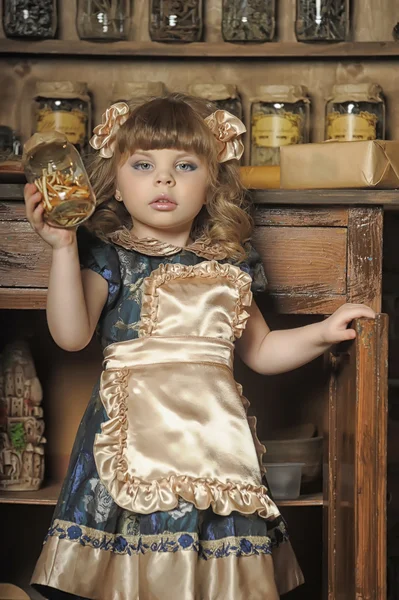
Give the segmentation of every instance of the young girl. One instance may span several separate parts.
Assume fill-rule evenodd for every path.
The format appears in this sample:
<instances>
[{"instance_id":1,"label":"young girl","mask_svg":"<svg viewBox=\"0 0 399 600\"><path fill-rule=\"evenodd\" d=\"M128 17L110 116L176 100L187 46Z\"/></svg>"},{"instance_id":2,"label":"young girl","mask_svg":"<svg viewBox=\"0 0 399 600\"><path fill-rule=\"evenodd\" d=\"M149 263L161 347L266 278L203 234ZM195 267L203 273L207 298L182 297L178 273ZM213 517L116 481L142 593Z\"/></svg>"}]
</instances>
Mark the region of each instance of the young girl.
<instances>
[{"instance_id":1,"label":"young girl","mask_svg":"<svg viewBox=\"0 0 399 600\"><path fill-rule=\"evenodd\" d=\"M303 582L280 512L270 497L262 466L263 447L258 441L253 422L245 416L248 403L233 378L232 365L234 347L249 368L267 375L293 370L322 354L331 345L356 336L347 326L356 317L375 317L372 309L359 305L344 305L325 321L292 330L270 331L252 297L251 290L263 290L266 282L258 255L247 244L252 229L236 164L244 149L239 136L246 129L237 118L193 97L172 94L133 105L118 103L107 110L90 143L98 151L90 172L99 205L87 228L79 229L79 257L76 231L56 229L44 224L41 197L34 185L25 186L27 217L33 228L53 249L47 300L48 327L57 345L72 352L86 347L97 325L104 351L104 370L79 428L64 486L32 581L46 598L85 598L99 600L273 600Z\"/></svg>"}]
</instances>

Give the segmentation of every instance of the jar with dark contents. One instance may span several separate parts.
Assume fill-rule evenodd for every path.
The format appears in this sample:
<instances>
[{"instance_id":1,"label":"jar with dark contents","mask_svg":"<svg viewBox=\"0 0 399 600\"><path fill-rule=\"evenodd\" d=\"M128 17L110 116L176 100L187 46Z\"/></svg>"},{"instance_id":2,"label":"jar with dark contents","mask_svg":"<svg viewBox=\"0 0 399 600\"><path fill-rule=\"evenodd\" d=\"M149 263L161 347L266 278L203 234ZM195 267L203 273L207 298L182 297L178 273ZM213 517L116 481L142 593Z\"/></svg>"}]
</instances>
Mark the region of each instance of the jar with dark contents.
<instances>
[{"instance_id":1,"label":"jar with dark contents","mask_svg":"<svg viewBox=\"0 0 399 600\"><path fill-rule=\"evenodd\" d=\"M84 40L101 41L109 41L126 40L128 36L130 23L130 0L78 0L76 19L76 24L79 37Z\"/></svg>"},{"instance_id":2,"label":"jar with dark contents","mask_svg":"<svg viewBox=\"0 0 399 600\"><path fill-rule=\"evenodd\" d=\"M21 159L21 152L22 148L20 139L16 132L15 132L8 126L0 125L0 162L7 161L17 161Z\"/></svg>"},{"instance_id":3,"label":"jar with dark contents","mask_svg":"<svg viewBox=\"0 0 399 600\"><path fill-rule=\"evenodd\" d=\"M57 5L56 0L3 0L3 27L6 36L16 38L30 38L39 39L54 38L57 27Z\"/></svg>"},{"instance_id":4,"label":"jar with dark contents","mask_svg":"<svg viewBox=\"0 0 399 600\"><path fill-rule=\"evenodd\" d=\"M236 86L231 84L201 83L191 84L188 88L188 94L206 99L213 103L217 109L225 110L242 120L243 116L243 109L241 99Z\"/></svg>"},{"instance_id":5,"label":"jar with dark contents","mask_svg":"<svg viewBox=\"0 0 399 600\"><path fill-rule=\"evenodd\" d=\"M275 0L223 0L222 11L222 30L223 40L230 42L264 42L273 40L275 32Z\"/></svg>"},{"instance_id":6,"label":"jar with dark contents","mask_svg":"<svg viewBox=\"0 0 399 600\"><path fill-rule=\"evenodd\" d=\"M127 102L132 99L136 98L157 97L164 95L166 90L164 82L140 82L118 81L113 84L110 101L111 104L122 101Z\"/></svg>"},{"instance_id":7,"label":"jar with dark contents","mask_svg":"<svg viewBox=\"0 0 399 600\"><path fill-rule=\"evenodd\" d=\"M69 142L75 146L79 152L84 153L88 152L89 147L88 143L91 132L91 104L86 83L78 82L65 81L61 82L38 82L36 86L36 92L34 118L34 132L41 132L58 131L65 134Z\"/></svg>"},{"instance_id":8,"label":"jar with dark contents","mask_svg":"<svg viewBox=\"0 0 399 600\"><path fill-rule=\"evenodd\" d=\"M363 141L379 139L385 139L385 104L380 86L376 84L366 83L362 84L345 84L333 86L332 97L328 99L326 106L325 139L337 141Z\"/></svg>"},{"instance_id":9,"label":"jar with dark contents","mask_svg":"<svg viewBox=\"0 0 399 600\"><path fill-rule=\"evenodd\" d=\"M295 30L297 40L305 42L318 41L333 42L344 41L347 39L349 31L349 0L297 0Z\"/></svg>"},{"instance_id":10,"label":"jar with dark contents","mask_svg":"<svg viewBox=\"0 0 399 600\"><path fill-rule=\"evenodd\" d=\"M255 166L266 165L280 165L280 146L287 145L309 143L310 100L305 86L270 85L259 87L257 97L253 99L251 106L251 155L250 164Z\"/></svg>"},{"instance_id":11,"label":"jar with dark contents","mask_svg":"<svg viewBox=\"0 0 399 600\"><path fill-rule=\"evenodd\" d=\"M150 0L149 28L149 32L151 40L159 42L180 42L184 43L201 41L203 30L203 0Z\"/></svg>"}]
</instances>

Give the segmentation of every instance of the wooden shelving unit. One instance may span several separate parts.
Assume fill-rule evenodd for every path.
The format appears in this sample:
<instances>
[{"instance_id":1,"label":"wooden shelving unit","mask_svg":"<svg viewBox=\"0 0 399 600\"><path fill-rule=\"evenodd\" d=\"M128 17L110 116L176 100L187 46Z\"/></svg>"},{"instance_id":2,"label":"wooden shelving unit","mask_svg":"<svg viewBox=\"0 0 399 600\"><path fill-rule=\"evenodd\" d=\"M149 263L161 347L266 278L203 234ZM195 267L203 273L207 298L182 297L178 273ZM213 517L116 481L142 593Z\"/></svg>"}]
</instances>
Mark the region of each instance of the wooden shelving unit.
<instances>
[{"instance_id":1,"label":"wooden shelving unit","mask_svg":"<svg viewBox=\"0 0 399 600\"><path fill-rule=\"evenodd\" d=\"M59 494L61 490L61 483L46 483L41 489L35 492L0 492L0 504L15 504L34 505L55 506L57 502Z\"/></svg>"},{"instance_id":2,"label":"wooden shelving unit","mask_svg":"<svg viewBox=\"0 0 399 600\"><path fill-rule=\"evenodd\" d=\"M343 42L332 44L319 43L309 44L294 42L273 42L258 44L235 44L224 42L201 42L189 44L163 44L154 42L138 41L122 41L105 44L82 41L51 40L35 41L0 40L0 55L14 56L27 55L46 57L81 57L92 56L108 58L119 58L123 57L180 59L199 58L204 60L216 58L221 59L291 59L304 60L308 59L337 60L359 58L375 59L380 58L399 58L399 42L392 41L376 42Z\"/></svg>"}]
</instances>

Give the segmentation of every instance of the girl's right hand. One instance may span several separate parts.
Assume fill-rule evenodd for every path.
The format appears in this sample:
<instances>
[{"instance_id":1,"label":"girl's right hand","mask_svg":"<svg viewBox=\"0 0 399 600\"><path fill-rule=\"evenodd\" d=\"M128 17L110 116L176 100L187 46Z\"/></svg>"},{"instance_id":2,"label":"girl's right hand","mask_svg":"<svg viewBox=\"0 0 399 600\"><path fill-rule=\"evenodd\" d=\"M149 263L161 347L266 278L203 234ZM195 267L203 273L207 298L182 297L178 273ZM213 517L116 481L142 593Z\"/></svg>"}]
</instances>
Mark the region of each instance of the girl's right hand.
<instances>
[{"instance_id":1,"label":"girl's right hand","mask_svg":"<svg viewBox=\"0 0 399 600\"><path fill-rule=\"evenodd\" d=\"M58 249L73 244L76 238L76 228L70 229L63 229L50 226L45 222L43 217L44 209L42 202L42 196L35 185L27 183L24 189L24 197L26 208L26 216L33 230L38 233L42 239L54 249Z\"/></svg>"}]
</instances>

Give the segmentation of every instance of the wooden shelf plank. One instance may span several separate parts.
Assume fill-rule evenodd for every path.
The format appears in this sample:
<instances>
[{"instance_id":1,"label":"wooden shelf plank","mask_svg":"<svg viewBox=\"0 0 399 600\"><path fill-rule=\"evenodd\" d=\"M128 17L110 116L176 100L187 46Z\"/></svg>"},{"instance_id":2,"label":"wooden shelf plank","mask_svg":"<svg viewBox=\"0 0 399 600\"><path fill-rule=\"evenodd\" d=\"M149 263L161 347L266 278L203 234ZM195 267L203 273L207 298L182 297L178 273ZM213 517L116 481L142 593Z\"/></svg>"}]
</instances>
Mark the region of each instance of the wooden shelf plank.
<instances>
[{"instance_id":1,"label":"wooden shelf plank","mask_svg":"<svg viewBox=\"0 0 399 600\"><path fill-rule=\"evenodd\" d=\"M300 496L298 499L292 500L276 500L276 504L279 506L323 506L323 495L320 491L320 493L309 494Z\"/></svg>"},{"instance_id":2,"label":"wooden shelf plank","mask_svg":"<svg viewBox=\"0 0 399 600\"><path fill-rule=\"evenodd\" d=\"M389 57L399 57L399 43L394 41L360 42L344 42L327 44L321 43L277 42L269 42L261 44L233 44L225 42L200 42L188 44L164 44L155 42L125 41L106 43L97 43L75 40L59 40L25 41L6 39L2 38L0 42L0 54L9 56L13 55L72 56L127 57L150 58L154 57L172 59L198 58L205 59L210 58L239 59L274 59L278 58L303 59L338 59Z\"/></svg>"},{"instance_id":3,"label":"wooden shelf plank","mask_svg":"<svg viewBox=\"0 0 399 600\"><path fill-rule=\"evenodd\" d=\"M281 190L250 190L250 196L255 204L298 205L339 205L354 206L381 205L388 209L399 207L399 190L363 189L319 189L297 190Z\"/></svg>"},{"instance_id":4,"label":"wooden shelf plank","mask_svg":"<svg viewBox=\"0 0 399 600\"><path fill-rule=\"evenodd\" d=\"M303 205L307 206L316 205L336 205L353 206L360 205L364 206L371 205L381 205L388 209L393 208L397 209L399 206L399 189L381 190L383 189L319 189L297 190L285 190L257 189L249 191L250 197L255 204L282 205ZM23 201L23 195L24 185L20 183L0 183L0 200L13 201Z\"/></svg>"},{"instance_id":5,"label":"wooden shelf plank","mask_svg":"<svg viewBox=\"0 0 399 600\"><path fill-rule=\"evenodd\" d=\"M17 492L8 492L0 491L0 504L12 504L45 505L56 505L61 489L61 482L50 482L42 486L44 487L37 491Z\"/></svg>"},{"instance_id":6,"label":"wooden shelf plank","mask_svg":"<svg viewBox=\"0 0 399 600\"><path fill-rule=\"evenodd\" d=\"M47 288L0 288L0 309L45 309L46 307Z\"/></svg>"}]
</instances>

